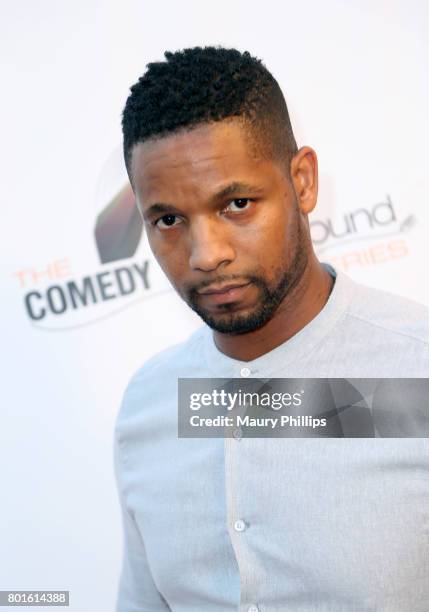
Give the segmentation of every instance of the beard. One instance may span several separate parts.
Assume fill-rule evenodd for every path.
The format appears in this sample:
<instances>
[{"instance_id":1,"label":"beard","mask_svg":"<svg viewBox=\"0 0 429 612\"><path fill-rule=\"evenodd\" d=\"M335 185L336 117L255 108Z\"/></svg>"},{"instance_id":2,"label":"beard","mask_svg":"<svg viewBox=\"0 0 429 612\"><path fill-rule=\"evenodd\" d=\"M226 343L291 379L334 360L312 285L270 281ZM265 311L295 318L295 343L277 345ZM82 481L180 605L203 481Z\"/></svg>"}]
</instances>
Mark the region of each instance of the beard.
<instances>
[{"instance_id":1,"label":"beard","mask_svg":"<svg viewBox=\"0 0 429 612\"><path fill-rule=\"evenodd\" d=\"M234 312L236 303L227 303L219 305L217 314L210 312L200 306L198 292L203 286L189 288L181 292L182 297L192 310L196 312L207 325L215 331L227 334L245 334L256 330L264 326L274 315L279 306L293 291L302 277L307 266L309 249L309 239L303 229L297 207L296 206L291 238L292 244L289 261L277 269L273 280L269 282L264 276L257 274L240 275L240 281L252 283L259 291L256 305L249 311L241 314ZM232 277L218 277L215 282L230 282L236 280Z\"/></svg>"}]
</instances>

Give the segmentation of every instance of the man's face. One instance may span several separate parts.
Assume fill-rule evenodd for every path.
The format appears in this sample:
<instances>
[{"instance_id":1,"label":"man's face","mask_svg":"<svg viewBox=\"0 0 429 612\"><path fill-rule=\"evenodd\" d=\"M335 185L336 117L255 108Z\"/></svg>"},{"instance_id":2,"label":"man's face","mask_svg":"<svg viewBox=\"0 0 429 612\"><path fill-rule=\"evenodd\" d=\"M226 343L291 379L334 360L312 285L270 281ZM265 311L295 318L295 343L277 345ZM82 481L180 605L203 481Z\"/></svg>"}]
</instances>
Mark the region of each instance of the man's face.
<instances>
[{"instance_id":1,"label":"man's face","mask_svg":"<svg viewBox=\"0 0 429 612\"><path fill-rule=\"evenodd\" d=\"M142 212L150 246L158 262L179 294L188 304L214 330L224 333L245 333L260 328L272 318L278 306L297 284L306 266L309 249L309 241L294 189L284 162L266 159L259 155L249 133L237 119L200 126L188 131L136 145L132 152L131 173L138 205Z\"/></svg>"}]
</instances>

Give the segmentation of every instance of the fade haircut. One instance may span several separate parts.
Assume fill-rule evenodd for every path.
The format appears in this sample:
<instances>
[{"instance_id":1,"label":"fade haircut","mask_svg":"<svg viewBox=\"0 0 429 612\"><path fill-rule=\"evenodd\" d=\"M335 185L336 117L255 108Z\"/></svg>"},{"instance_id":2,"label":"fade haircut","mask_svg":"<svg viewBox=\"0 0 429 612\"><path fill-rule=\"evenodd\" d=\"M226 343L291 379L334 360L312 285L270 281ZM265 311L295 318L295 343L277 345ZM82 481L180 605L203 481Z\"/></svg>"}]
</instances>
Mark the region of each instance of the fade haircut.
<instances>
[{"instance_id":1,"label":"fade haircut","mask_svg":"<svg viewBox=\"0 0 429 612\"><path fill-rule=\"evenodd\" d=\"M297 149L285 100L277 82L261 61L247 52L219 47L196 47L174 52L164 52L165 61L148 63L146 71L131 88L122 116L123 143L125 163L130 176L132 150L134 145L152 139L156 139L204 124L239 117L249 129L252 141L264 157L285 159L289 174L290 161Z\"/></svg>"}]
</instances>

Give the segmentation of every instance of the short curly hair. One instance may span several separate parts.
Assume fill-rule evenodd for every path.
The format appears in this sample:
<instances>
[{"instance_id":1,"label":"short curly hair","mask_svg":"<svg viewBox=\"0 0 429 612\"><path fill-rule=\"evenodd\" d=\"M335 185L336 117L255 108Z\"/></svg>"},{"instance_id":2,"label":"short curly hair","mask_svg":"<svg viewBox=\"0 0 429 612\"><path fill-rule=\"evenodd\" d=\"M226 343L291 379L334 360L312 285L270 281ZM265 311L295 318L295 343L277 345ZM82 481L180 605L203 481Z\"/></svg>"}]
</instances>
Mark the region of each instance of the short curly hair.
<instances>
[{"instance_id":1,"label":"short curly hair","mask_svg":"<svg viewBox=\"0 0 429 612\"><path fill-rule=\"evenodd\" d=\"M123 141L125 164L130 175L132 147L136 144L154 138L159 138L183 130L187 130L205 123L216 122L239 116L251 129L253 139L266 156L273 157L283 157L289 163L297 148L285 100L277 82L261 61L247 52L219 47L196 47L174 52L165 51L165 61L149 63L146 71L132 87L124 108L122 118Z\"/></svg>"}]
</instances>

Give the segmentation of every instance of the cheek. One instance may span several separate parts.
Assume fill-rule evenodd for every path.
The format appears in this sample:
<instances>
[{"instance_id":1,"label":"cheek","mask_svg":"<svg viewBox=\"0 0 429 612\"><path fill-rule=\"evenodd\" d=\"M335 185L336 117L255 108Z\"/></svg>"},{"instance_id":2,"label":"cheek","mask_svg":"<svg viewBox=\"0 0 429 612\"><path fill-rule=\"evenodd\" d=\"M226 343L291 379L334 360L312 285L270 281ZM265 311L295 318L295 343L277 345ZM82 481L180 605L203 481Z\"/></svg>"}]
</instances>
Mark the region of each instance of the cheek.
<instances>
[{"instance_id":1,"label":"cheek","mask_svg":"<svg viewBox=\"0 0 429 612\"><path fill-rule=\"evenodd\" d=\"M268 278L272 280L278 277L290 265L294 258L297 246L296 217L292 212L277 209L277 211L271 215L267 214L261 222L257 236L255 236L255 241L251 241L253 257L258 261L260 266L264 269Z\"/></svg>"},{"instance_id":2,"label":"cheek","mask_svg":"<svg viewBox=\"0 0 429 612\"><path fill-rule=\"evenodd\" d=\"M254 234L255 239L259 245L263 245L264 252L284 252L290 244L294 234L294 218L283 210L277 211L270 214L267 213L262 216Z\"/></svg>"},{"instance_id":3,"label":"cheek","mask_svg":"<svg viewBox=\"0 0 429 612\"><path fill-rule=\"evenodd\" d=\"M186 259L186 254L180 240L168 239L157 237L152 233L148 233L148 241L155 258L162 269L169 279L172 281L180 276L184 269L184 262Z\"/></svg>"}]
</instances>

